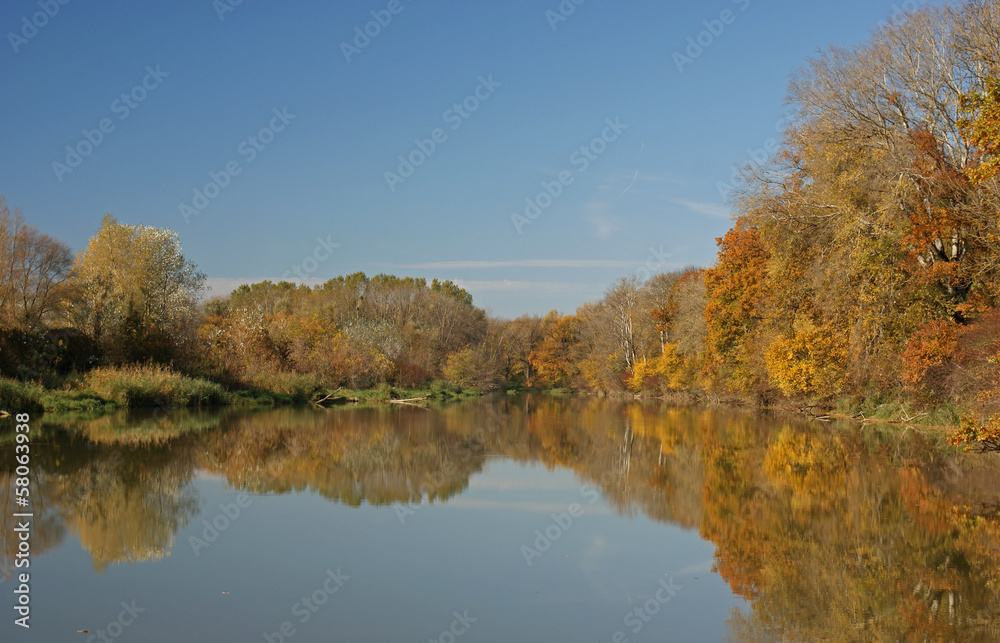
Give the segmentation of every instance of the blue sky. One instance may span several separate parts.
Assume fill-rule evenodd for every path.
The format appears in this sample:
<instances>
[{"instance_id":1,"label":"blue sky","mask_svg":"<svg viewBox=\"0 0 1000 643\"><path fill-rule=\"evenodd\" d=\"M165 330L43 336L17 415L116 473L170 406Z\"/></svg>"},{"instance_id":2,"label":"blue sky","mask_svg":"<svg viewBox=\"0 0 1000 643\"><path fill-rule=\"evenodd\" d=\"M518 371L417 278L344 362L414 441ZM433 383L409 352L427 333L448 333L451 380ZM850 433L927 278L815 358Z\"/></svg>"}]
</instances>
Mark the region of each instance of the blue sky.
<instances>
[{"instance_id":1,"label":"blue sky","mask_svg":"<svg viewBox=\"0 0 1000 643\"><path fill-rule=\"evenodd\" d=\"M576 0L438 2L419 0L284 3L253 0L102 1L7 0L0 5L0 80L0 193L34 225L80 250L108 211L124 222L171 228L180 234L185 251L220 293L239 282L302 275L314 283L356 271L454 279L472 291L476 303L501 316L573 310L625 275L713 262L716 240L729 226L729 213L716 185L776 137L789 74L820 48L863 42L878 23L914 5L914 1L848 0L829 2L734 0L691 2Z\"/></svg>"}]
</instances>

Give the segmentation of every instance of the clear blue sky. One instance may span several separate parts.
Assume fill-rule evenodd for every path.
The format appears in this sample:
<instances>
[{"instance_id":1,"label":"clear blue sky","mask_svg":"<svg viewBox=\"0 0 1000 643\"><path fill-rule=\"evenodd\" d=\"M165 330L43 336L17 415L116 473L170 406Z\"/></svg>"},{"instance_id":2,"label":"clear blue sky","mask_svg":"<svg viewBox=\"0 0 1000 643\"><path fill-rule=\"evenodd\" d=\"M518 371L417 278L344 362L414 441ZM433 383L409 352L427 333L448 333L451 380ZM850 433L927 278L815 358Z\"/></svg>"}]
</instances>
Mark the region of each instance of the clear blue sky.
<instances>
[{"instance_id":1,"label":"clear blue sky","mask_svg":"<svg viewBox=\"0 0 1000 643\"><path fill-rule=\"evenodd\" d=\"M34 225L80 250L109 211L121 221L170 228L180 233L185 252L221 291L239 281L280 278L293 269L317 281L357 271L454 279L472 291L477 304L503 316L573 310L646 263L659 270L713 262L715 241L729 226L728 211L716 185L777 133L788 75L821 47L861 43L879 21L904 8L902 0L775 1L725 0L698 2L564 0L565 21L558 0L434 2L430 0L370 0L347 2L238 0L109 1L7 0L0 4L0 81L0 193ZM559 194L528 223L511 221L545 190ZM679 69L676 57L702 32L703 51ZM194 193L212 181L212 172L224 186L205 204ZM400 181L398 156L424 161Z\"/></svg>"}]
</instances>

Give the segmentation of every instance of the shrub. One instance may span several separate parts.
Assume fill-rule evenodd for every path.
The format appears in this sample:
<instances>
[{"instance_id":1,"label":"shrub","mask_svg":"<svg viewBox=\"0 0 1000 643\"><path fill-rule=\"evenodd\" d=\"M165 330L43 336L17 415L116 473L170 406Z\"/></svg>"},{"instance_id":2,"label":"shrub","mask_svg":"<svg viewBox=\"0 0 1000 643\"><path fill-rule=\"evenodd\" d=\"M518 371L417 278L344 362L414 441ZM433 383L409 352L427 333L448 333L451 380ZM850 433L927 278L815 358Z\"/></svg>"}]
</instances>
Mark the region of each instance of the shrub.
<instances>
[{"instance_id":1,"label":"shrub","mask_svg":"<svg viewBox=\"0 0 1000 643\"><path fill-rule=\"evenodd\" d=\"M966 451L978 446L985 451L1000 451L1000 414L996 414L986 419L982 419L971 413L961 418L960 426L949 438L950 444L963 446Z\"/></svg>"},{"instance_id":2,"label":"shrub","mask_svg":"<svg viewBox=\"0 0 1000 643\"><path fill-rule=\"evenodd\" d=\"M130 366L121 368L100 368L88 373L84 381L86 386L98 395L110 399L124 407L179 406L201 406L225 403L227 395L220 385L201 379L187 377L161 366Z\"/></svg>"}]
</instances>

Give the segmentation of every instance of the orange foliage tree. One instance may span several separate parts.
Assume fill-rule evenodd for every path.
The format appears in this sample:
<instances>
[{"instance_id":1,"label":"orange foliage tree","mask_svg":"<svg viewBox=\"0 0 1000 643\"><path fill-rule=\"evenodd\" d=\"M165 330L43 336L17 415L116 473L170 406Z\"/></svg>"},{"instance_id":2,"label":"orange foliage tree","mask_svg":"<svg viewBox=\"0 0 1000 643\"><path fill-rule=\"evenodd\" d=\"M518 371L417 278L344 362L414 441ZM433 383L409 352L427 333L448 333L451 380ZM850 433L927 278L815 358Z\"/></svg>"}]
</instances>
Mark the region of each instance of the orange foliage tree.
<instances>
[{"instance_id":1,"label":"orange foliage tree","mask_svg":"<svg viewBox=\"0 0 1000 643\"><path fill-rule=\"evenodd\" d=\"M719 250L716 266L705 271L706 296L707 300L704 312L706 328L706 367L712 369L738 391L749 392L758 381L753 365L754 355L753 345L754 333L763 315L767 297L767 266L770 254L755 228L747 226L745 220L740 220L718 241Z\"/></svg>"},{"instance_id":2,"label":"orange foliage tree","mask_svg":"<svg viewBox=\"0 0 1000 643\"><path fill-rule=\"evenodd\" d=\"M577 370L572 358L572 349L578 342L579 325L576 316L570 315L561 317L553 310L543 319L542 339L536 348L531 352L529 359L535 374L535 385L547 388L569 386Z\"/></svg>"}]
</instances>

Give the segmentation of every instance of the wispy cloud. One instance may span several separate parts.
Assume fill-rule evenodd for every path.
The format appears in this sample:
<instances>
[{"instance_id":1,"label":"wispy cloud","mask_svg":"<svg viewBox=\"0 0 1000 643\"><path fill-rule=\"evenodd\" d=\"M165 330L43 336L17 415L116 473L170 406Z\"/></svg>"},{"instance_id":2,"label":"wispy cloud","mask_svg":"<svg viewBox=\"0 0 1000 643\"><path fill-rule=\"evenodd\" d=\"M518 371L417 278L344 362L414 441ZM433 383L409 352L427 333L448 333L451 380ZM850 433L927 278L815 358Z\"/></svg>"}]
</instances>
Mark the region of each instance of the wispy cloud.
<instances>
[{"instance_id":1,"label":"wispy cloud","mask_svg":"<svg viewBox=\"0 0 1000 643\"><path fill-rule=\"evenodd\" d=\"M638 262L634 261L602 260L535 259L529 260L473 261L442 261L400 265L399 268L420 269L482 269L505 268L554 268L561 269L610 268L635 267Z\"/></svg>"},{"instance_id":2,"label":"wispy cloud","mask_svg":"<svg viewBox=\"0 0 1000 643\"><path fill-rule=\"evenodd\" d=\"M605 215L595 214L589 216L590 223L593 227L593 237L600 239L604 239L609 237L622 229L614 219Z\"/></svg>"},{"instance_id":3,"label":"wispy cloud","mask_svg":"<svg viewBox=\"0 0 1000 643\"><path fill-rule=\"evenodd\" d=\"M587 219L592 227L592 235L596 238L601 239L605 239L622 229L617 218L609 214L610 207L607 199L594 199L585 204L585 209L587 213Z\"/></svg>"},{"instance_id":4,"label":"wispy cloud","mask_svg":"<svg viewBox=\"0 0 1000 643\"><path fill-rule=\"evenodd\" d=\"M515 292L534 291L557 292L580 292L588 290L591 286L587 284L582 284L562 282L542 282L499 280L490 280L478 281L455 279L455 283L464 289L476 292L493 291L510 291Z\"/></svg>"},{"instance_id":5,"label":"wispy cloud","mask_svg":"<svg viewBox=\"0 0 1000 643\"><path fill-rule=\"evenodd\" d=\"M677 200L676 203L685 207L697 213L713 218L723 219L727 220L731 218L731 212L729 207L722 204L712 203Z\"/></svg>"},{"instance_id":6,"label":"wispy cloud","mask_svg":"<svg viewBox=\"0 0 1000 643\"><path fill-rule=\"evenodd\" d=\"M638 180L652 182L661 182L670 183L678 185L684 185L684 182L670 176L664 175L658 175L647 173L640 173Z\"/></svg>"}]
</instances>

